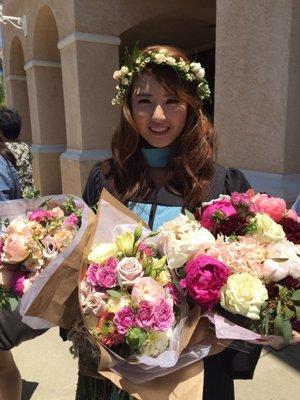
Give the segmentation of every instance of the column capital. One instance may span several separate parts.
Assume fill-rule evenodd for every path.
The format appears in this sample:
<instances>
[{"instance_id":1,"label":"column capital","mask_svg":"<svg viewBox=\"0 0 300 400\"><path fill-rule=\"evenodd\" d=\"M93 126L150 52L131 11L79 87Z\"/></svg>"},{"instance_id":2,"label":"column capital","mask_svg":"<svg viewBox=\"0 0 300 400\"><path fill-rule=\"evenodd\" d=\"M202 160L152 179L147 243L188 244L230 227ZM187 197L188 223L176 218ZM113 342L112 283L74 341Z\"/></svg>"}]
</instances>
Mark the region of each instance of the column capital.
<instances>
[{"instance_id":1,"label":"column capital","mask_svg":"<svg viewBox=\"0 0 300 400\"><path fill-rule=\"evenodd\" d=\"M95 43L112 45L117 46L119 46L121 42L120 38L116 36L105 35L88 33L84 32L79 32L75 31L60 40L57 45L59 50L60 50L72 43L78 41L90 42Z\"/></svg>"}]
</instances>

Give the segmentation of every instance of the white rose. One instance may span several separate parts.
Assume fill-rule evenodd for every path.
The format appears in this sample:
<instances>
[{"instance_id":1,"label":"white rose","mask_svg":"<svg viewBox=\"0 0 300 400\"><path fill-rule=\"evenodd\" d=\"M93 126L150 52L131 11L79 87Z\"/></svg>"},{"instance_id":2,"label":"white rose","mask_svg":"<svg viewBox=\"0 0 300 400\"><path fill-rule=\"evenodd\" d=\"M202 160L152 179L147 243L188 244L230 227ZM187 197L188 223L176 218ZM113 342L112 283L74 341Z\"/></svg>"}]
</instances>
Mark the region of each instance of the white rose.
<instances>
[{"instance_id":1,"label":"white rose","mask_svg":"<svg viewBox=\"0 0 300 400\"><path fill-rule=\"evenodd\" d=\"M89 263L95 263L100 264L104 262L105 260L111 256L114 256L116 252L116 248L115 244L111 243L101 243L95 247L88 256L88 259Z\"/></svg>"},{"instance_id":2,"label":"white rose","mask_svg":"<svg viewBox=\"0 0 300 400\"><path fill-rule=\"evenodd\" d=\"M141 278L144 274L143 268L139 261L134 257L124 257L118 264L116 268L117 273L118 277L121 281L124 286L133 285L137 280Z\"/></svg>"},{"instance_id":3,"label":"white rose","mask_svg":"<svg viewBox=\"0 0 300 400\"><path fill-rule=\"evenodd\" d=\"M113 73L113 79L119 81L121 80L122 75L120 70L116 71Z\"/></svg>"},{"instance_id":4,"label":"white rose","mask_svg":"<svg viewBox=\"0 0 300 400\"><path fill-rule=\"evenodd\" d=\"M172 331L172 329L167 330L169 331L164 332L154 331L150 332L148 338L143 344L141 348L141 354L146 355L150 357L156 357L162 353L167 349Z\"/></svg>"},{"instance_id":5,"label":"white rose","mask_svg":"<svg viewBox=\"0 0 300 400\"><path fill-rule=\"evenodd\" d=\"M200 63L194 63L194 62L190 64L190 68L192 71L196 76L198 80L199 80L203 79L205 75L205 71L202 67Z\"/></svg>"},{"instance_id":6,"label":"white rose","mask_svg":"<svg viewBox=\"0 0 300 400\"><path fill-rule=\"evenodd\" d=\"M200 223L195 220L191 220L186 216L181 214L178 218L166 223L160 228L160 232L157 239L159 248L167 258L168 262L168 267L172 269L175 268L179 268L185 264L189 259L197 254L206 250L215 242L215 239L211 233L205 228L201 227Z\"/></svg>"},{"instance_id":7,"label":"white rose","mask_svg":"<svg viewBox=\"0 0 300 400\"><path fill-rule=\"evenodd\" d=\"M254 237L260 241L270 243L276 241L282 240L285 238L285 234L281 225L277 224L270 216L266 214L259 213L253 218L256 222L257 226L257 232Z\"/></svg>"},{"instance_id":8,"label":"white rose","mask_svg":"<svg viewBox=\"0 0 300 400\"><path fill-rule=\"evenodd\" d=\"M222 307L232 313L242 315L254 320L260 320L260 310L262 305L268 298L268 293L266 288L259 278L249 273L237 273L229 276L227 283L221 288L221 298L220 302Z\"/></svg>"},{"instance_id":9,"label":"white rose","mask_svg":"<svg viewBox=\"0 0 300 400\"><path fill-rule=\"evenodd\" d=\"M120 72L121 70L121 74L124 75L128 74L129 70L127 66L122 66Z\"/></svg>"}]
</instances>

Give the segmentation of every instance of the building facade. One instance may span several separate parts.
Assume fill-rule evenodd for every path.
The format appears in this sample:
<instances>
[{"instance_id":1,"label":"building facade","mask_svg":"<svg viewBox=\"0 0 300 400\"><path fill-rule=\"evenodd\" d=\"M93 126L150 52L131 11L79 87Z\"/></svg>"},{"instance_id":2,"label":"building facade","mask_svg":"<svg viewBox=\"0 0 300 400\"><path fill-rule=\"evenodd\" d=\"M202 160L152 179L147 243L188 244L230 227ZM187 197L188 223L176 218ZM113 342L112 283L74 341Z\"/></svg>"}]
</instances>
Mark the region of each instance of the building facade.
<instances>
[{"instance_id":1,"label":"building facade","mask_svg":"<svg viewBox=\"0 0 300 400\"><path fill-rule=\"evenodd\" d=\"M65 192L81 195L89 172L94 163L110 156L110 140L118 122L119 111L111 106L115 84L111 75L119 66L125 47L132 47L137 40L141 46L156 43L174 44L200 58L213 53L213 66L209 67L214 76L214 119L219 141L219 162L224 165L242 169L255 188L285 197L289 202L293 201L300 190L300 61L300 2L296 0L200 0L114 0L3 0L3 15L26 17L27 35L9 24L3 25L4 74L8 106L18 110L23 120L23 139L32 144L35 183L44 194Z\"/></svg>"}]
</instances>

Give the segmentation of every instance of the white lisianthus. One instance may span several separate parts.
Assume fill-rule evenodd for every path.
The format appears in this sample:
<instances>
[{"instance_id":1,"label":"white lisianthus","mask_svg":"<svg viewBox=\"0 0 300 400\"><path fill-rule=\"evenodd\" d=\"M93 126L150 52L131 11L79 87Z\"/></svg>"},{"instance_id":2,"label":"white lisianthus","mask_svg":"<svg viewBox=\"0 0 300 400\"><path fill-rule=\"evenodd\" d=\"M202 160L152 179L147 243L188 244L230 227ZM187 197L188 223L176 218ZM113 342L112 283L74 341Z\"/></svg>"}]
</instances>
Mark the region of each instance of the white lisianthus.
<instances>
[{"instance_id":1,"label":"white lisianthus","mask_svg":"<svg viewBox=\"0 0 300 400\"><path fill-rule=\"evenodd\" d=\"M116 247L114 243L101 243L95 247L90 253L88 256L88 259L89 263L95 263L100 264L102 263L108 258L115 255L117 250Z\"/></svg>"},{"instance_id":2,"label":"white lisianthus","mask_svg":"<svg viewBox=\"0 0 300 400\"><path fill-rule=\"evenodd\" d=\"M262 281L256 276L245 272L231 275L228 279L226 284L222 287L220 303L223 308L232 313L242 315L253 320L260 320L260 310L262 305L268 298L268 293L266 288Z\"/></svg>"},{"instance_id":3,"label":"white lisianthus","mask_svg":"<svg viewBox=\"0 0 300 400\"><path fill-rule=\"evenodd\" d=\"M167 349L172 331L172 329L170 329L165 332L154 331L150 332L148 338L143 344L140 350L142 355L146 355L150 357L156 357L162 353Z\"/></svg>"},{"instance_id":4,"label":"white lisianthus","mask_svg":"<svg viewBox=\"0 0 300 400\"><path fill-rule=\"evenodd\" d=\"M191 220L185 215L181 214L180 216L173 220L164 224L160 229L159 235L157 236L158 244L162 253L167 257L168 263L168 267L172 269L182 267L189 259L197 254L206 250L215 242L213 235L206 229L201 226L200 223L195 220Z\"/></svg>"},{"instance_id":5,"label":"white lisianthus","mask_svg":"<svg viewBox=\"0 0 300 400\"><path fill-rule=\"evenodd\" d=\"M262 273L266 280L273 282L277 282L289 275L296 279L300 279L300 259L297 253L298 249L293 243L285 239L284 240L270 244L266 249L267 253L267 260L263 263L262 268Z\"/></svg>"},{"instance_id":6,"label":"white lisianthus","mask_svg":"<svg viewBox=\"0 0 300 400\"><path fill-rule=\"evenodd\" d=\"M107 312L116 313L118 312L125 307L131 305L131 301L130 296L124 293L123 292L122 297L115 297L109 296L109 298L107 301L106 306L106 310Z\"/></svg>"},{"instance_id":7,"label":"white lisianthus","mask_svg":"<svg viewBox=\"0 0 300 400\"><path fill-rule=\"evenodd\" d=\"M259 240L259 241L263 242L272 243L271 242L283 240L285 238L285 234L283 229L281 225L277 224L269 215L261 213L257 213L253 220L255 220L257 225L257 231L254 236L254 238Z\"/></svg>"}]
</instances>

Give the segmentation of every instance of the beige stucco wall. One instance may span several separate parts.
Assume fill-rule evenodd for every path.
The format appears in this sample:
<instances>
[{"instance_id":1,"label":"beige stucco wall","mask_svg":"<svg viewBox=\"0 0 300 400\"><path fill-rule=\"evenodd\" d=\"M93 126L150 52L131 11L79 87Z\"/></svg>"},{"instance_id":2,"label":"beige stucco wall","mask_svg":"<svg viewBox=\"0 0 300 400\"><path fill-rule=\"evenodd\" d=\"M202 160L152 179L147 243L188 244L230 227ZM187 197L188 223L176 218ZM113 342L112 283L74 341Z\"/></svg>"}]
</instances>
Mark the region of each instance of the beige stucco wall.
<instances>
[{"instance_id":1,"label":"beige stucco wall","mask_svg":"<svg viewBox=\"0 0 300 400\"><path fill-rule=\"evenodd\" d=\"M287 121L287 108L290 50L290 32L292 13L292 1L272 0L244 2L242 7L238 0L218 0L217 6L216 57L215 108L215 124L219 136L220 146L219 159L221 163L251 170L279 173L287 173L286 153L285 149Z\"/></svg>"}]
</instances>

